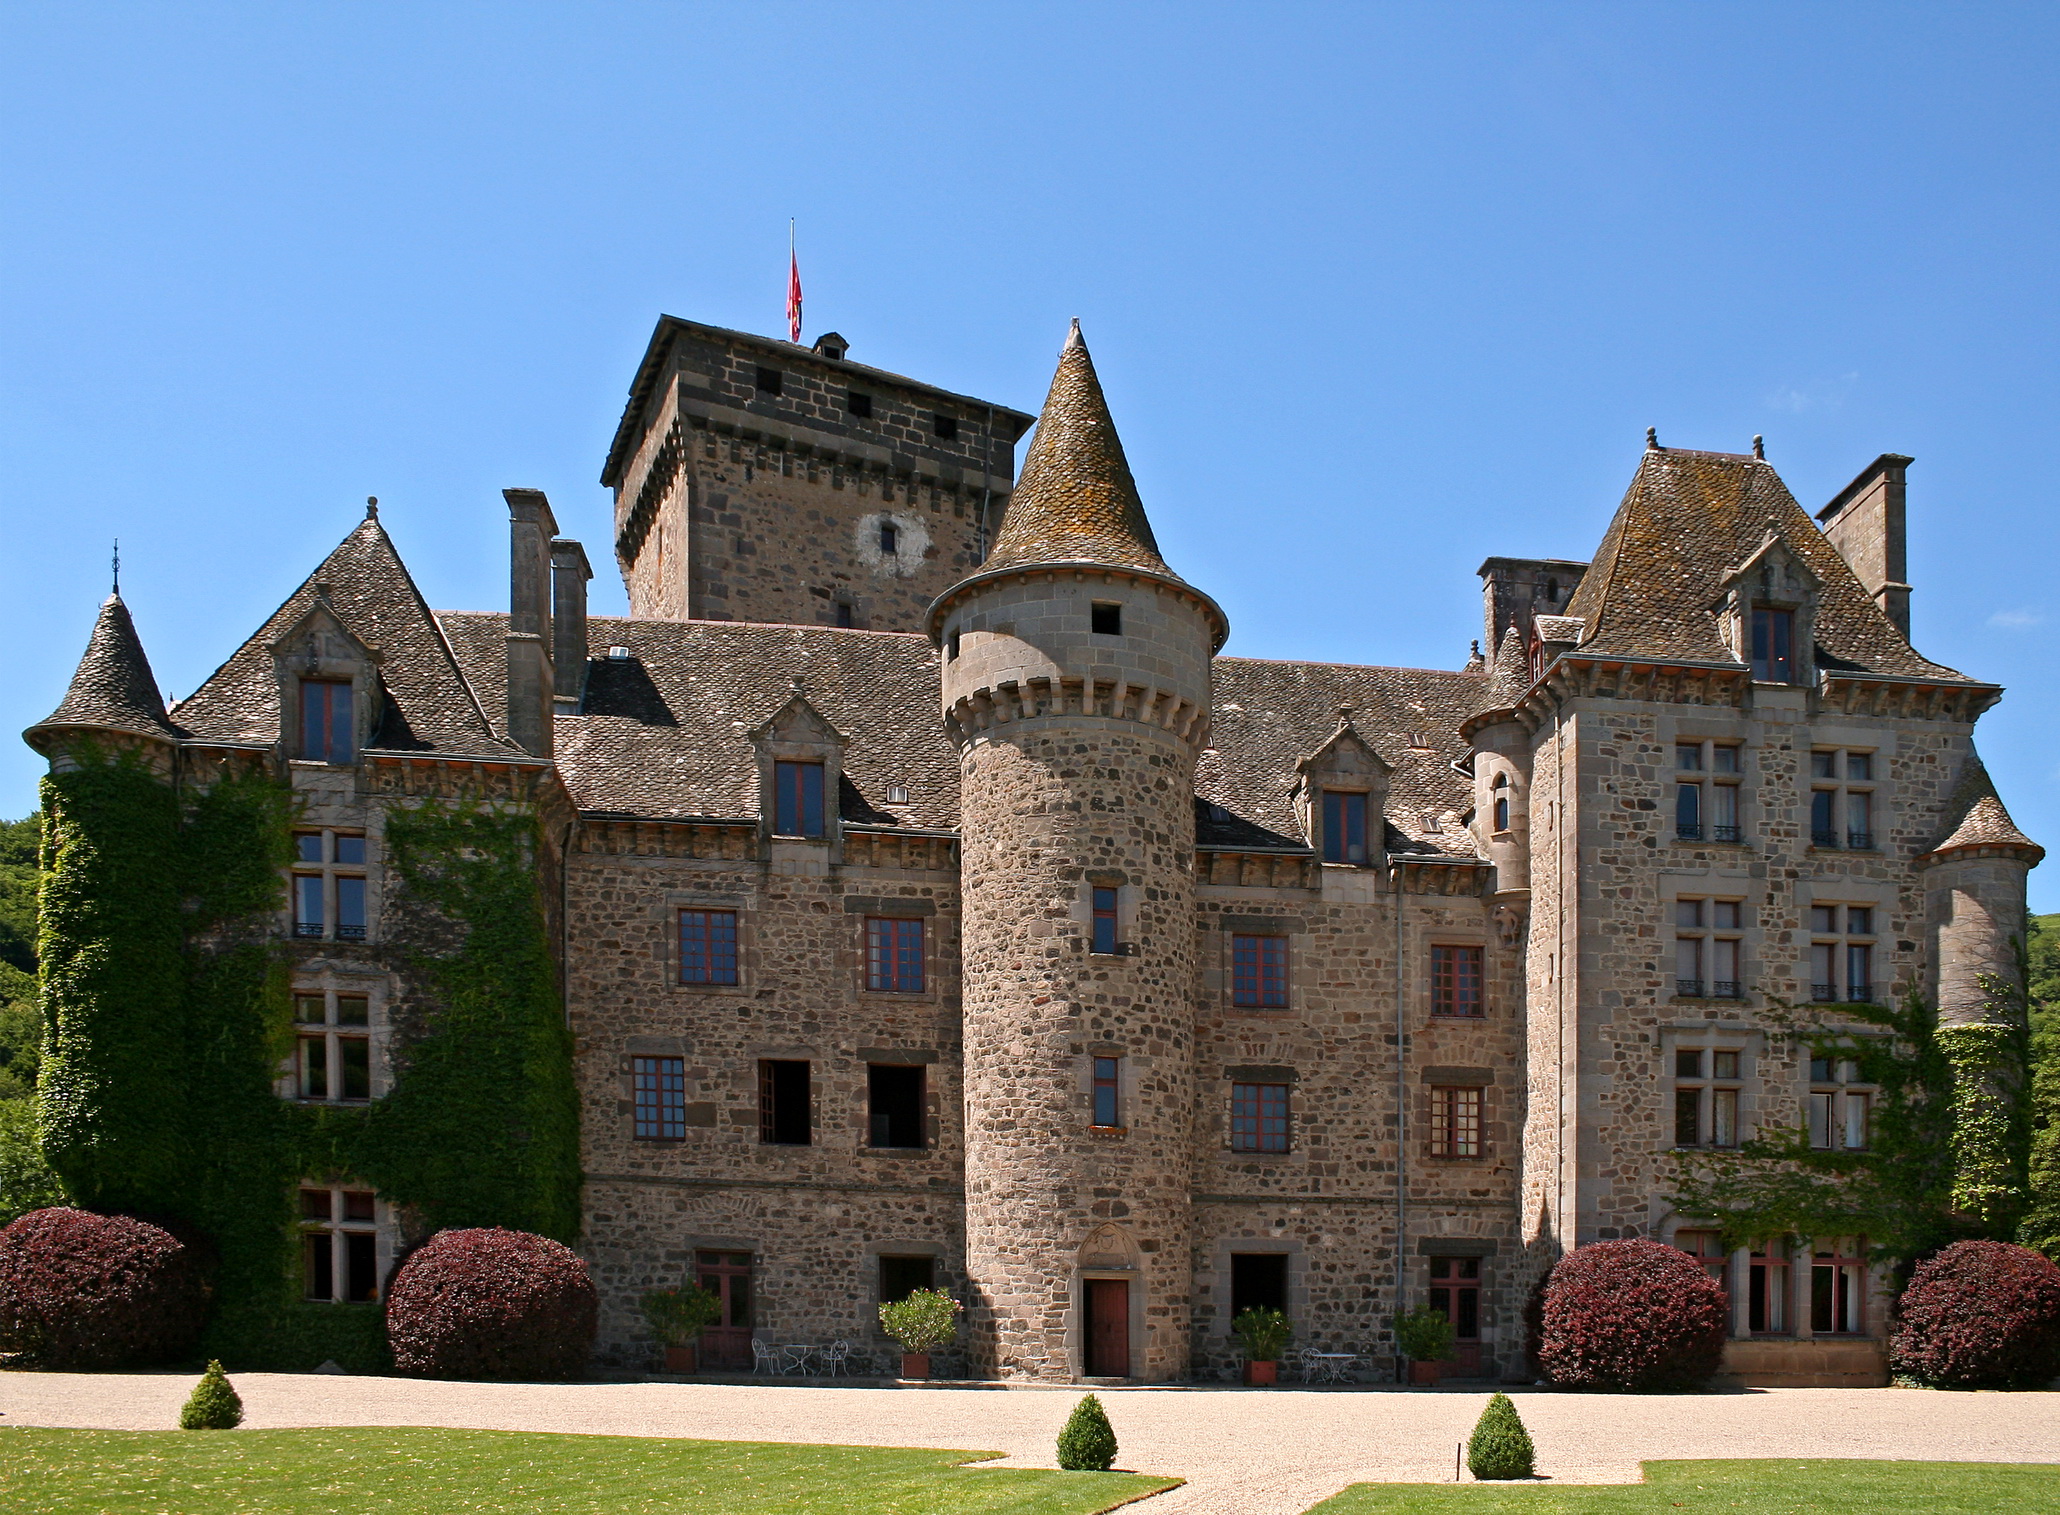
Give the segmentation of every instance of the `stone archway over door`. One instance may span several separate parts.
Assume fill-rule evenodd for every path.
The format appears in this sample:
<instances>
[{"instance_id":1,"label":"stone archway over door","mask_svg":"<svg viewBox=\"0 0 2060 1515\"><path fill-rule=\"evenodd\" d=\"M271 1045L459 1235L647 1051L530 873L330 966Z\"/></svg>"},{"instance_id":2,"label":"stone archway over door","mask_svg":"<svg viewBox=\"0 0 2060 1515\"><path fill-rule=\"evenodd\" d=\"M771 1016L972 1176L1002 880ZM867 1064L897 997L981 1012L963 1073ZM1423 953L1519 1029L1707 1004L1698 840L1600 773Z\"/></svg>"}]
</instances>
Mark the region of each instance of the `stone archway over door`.
<instances>
[{"instance_id":1,"label":"stone archway over door","mask_svg":"<svg viewBox=\"0 0 2060 1515\"><path fill-rule=\"evenodd\" d=\"M1118 1226L1099 1225L1083 1244L1079 1255L1078 1336L1079 1363L1084 1376L1095 1378L1123 1378L1131 1376L1135 1350L1140 1344L1133 1339L1138 1312L1138 1250L1133 1240Z\"/></svg>"}]
</instances>

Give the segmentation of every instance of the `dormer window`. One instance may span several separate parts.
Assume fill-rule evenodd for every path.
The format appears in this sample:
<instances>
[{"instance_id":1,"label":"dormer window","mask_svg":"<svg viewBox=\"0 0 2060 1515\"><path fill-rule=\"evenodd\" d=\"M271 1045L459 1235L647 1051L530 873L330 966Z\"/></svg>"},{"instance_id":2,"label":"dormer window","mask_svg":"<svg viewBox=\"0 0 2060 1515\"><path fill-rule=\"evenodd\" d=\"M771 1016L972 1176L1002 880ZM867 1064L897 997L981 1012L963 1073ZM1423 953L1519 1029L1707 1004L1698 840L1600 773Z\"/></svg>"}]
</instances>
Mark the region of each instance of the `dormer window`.
<instances>
[{"instance_id":1,"label":"dormer window","mask_svg":"<svg viewBox=\"0 0 2060 1515\"><path fill-rule=\"evenodd\" d=\"M1326 790L1323 795L1323 853L1325 862L1364 866L1367 861L1367 793Z\"/></svg>"},{"instance_id":2,"label":"dormer window","mask_svg":"<svg viewBox=\"0 0 2060 1515\"><path fill-rule=\"evenodd\" d=\"M300 758L334 764L353 763L355 754L353 685L346 681L303 679L300 683L301 725Z\"/></svg>"},{"instance_id":3,"label":"dormer window","mask_svg":"<svg viewBox=\"0 0 2060 1515\"><path fill-rule=\"evenodd\" d=\"M1751 657L1754 679L1762 682L1795 683L1796 666L1794 652L1795 614L1793 610L1755 605L1751 618Z\"/></svg>"},{"instance_id":4,"label":"dormer window","mask_svg":"<svg viewBox=\"0 0 2060 1515\"><path fill-rule=\"evenodd\" d=\"M775 833L784 836L819 837L826 835L824 809L824 765L818 762L779 761L774 764L775 792Z\"/></svg>"}]
</instances>

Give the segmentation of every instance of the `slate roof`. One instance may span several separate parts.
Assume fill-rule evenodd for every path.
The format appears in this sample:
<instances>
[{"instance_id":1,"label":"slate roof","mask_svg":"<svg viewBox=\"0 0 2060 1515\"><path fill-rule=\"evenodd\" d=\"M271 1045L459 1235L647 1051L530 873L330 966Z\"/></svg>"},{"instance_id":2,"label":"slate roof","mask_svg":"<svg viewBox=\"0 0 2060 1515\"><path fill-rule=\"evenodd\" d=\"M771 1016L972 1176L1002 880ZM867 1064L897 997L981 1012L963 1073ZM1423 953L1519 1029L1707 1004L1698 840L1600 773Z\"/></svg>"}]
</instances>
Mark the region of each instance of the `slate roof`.
<instances>
[{"instance_id":1,"label":"slate roof","mask_svg":"<svg viewBox=\"0 0 2060 1515\"><path fill-rule=\"evenodd\" d=\"M326 585L328 605L339 622L364 645L381 655L377 670L383 686L382 723L368 744L372 749L438 752L506 758L523 756L490 725L471 684L461 673L442 632L378 520L369 517L351 532L245 643L190 696L175 706L172 714L191 737L201 740L268 744L281 739L279 693L272 646L318 606L316 584Z\"/></svg>"},{"instance_id":2,"label":"slate roof","mask_svg":"<svg viewBox=\"0 0 2060 1515\"><path fill-rule=\"evenodd\" d=\"M1292 805L1298 762L1320 748L1337 730L1339 709L1348 707L1353 727L1393 768L1386 807L1390 850L1470 858L1480 855L1469 833L1442 819L1436 832L1425 826L1425 814L1466 816L1473 804L1473 780L1450 766L1469 754L1457 728L1487 699L1488 678L1459 672L1233 658L1217 658L1211 745L1202 755L1195 782L1199 796L1228 815L1204 816L1201 842L1208 846L1307 846ZM1428 745L1412 748L1412 731Z\"/></svg>"},{"instance_id":3,"label":"slate roof","mask_svg":"<svg viewBox=\"0 0 2060 1515\"><path fill-rule=\"evenodd\" d=\"M1177 579L1160 555L1088 350L1075 320L1062 353L1027 456L995 543L980 572L1047 562L1085 562L1138 569Z\"/></svg>"},{"instance_id":4,"label":"slate roof","mask_svg":"<svg viewBox=\"0 0 2060 1515\"><path fill-rule=\"evenodd\" d=\"M2032 849L2041 859L2045 852L2016 826L1999 796L1985 765L1975 756L1947 805L1947 814L1954 828L1932 851L1933 855L1964 847L1989 846L2008 846Z\"/></svg>"},{"instance_id":5,"label":"slate roof","mask_svg":"<svg viewBox=\"0 0 2060 1515\"><path fill-rule=\"evenodd\" d=\"M128 609L118 594L110 594L101 606L88 645L59 707L29 731L63 727L85 727L174 739L181 735L168 719L162 698Z\"/></svg>"},{"instance_id":6,"label":"slate roof","mask_svg":"<svg viewBox=\"0 0 2060 1515\"><path fill-rule=\"evenodd\" d=\"M1794 499L1771 466L1751 456L1649 447L1589 569L1564 612L1586 622L1579 653L1738 664L1719 632L1715 613L1724 576L1747 560L1771 531L1820 579L1815 640L1838 666L1892 676L1972 682L1956 671L1922 658L1867 593L1841 555Z\"/></svg>"}]
</instances>

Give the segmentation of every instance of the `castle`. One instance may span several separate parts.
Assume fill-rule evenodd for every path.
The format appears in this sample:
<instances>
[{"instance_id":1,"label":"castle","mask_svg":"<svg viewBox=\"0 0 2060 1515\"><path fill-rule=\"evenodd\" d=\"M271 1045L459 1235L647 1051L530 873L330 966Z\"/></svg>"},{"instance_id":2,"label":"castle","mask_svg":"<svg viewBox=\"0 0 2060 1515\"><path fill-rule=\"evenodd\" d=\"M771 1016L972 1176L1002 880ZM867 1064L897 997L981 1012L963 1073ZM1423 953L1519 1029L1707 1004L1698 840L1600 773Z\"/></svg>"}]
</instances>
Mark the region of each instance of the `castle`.
<instances>
[{"instance_id":1,"label":"castle","mask_svg":"<svg viewBox=\"0 0 2060 1515\"><path fill-rule=\"evenodd\" d=\"M122 602L111 597L63 706L27 734L60 774L119 751L174 789L267 774L296 800L285 907L265 921L291 973L293 1055L265 1072L285 1102L380 1111L439 1022L437 906L391 865L394 829L425 806L472 806L533 819L532 868L578 1096L578 1244L601 1288L603 1357L648 1366L639 1294L696 1278L723 1296L703 1366L747 1368L764 1348L841 1339L881 1353L876 1304L931 1284L965 1300L964 1372L1012 1379L1165 1380L1232 1372L1236 1311L1283 1308L1302 1346L1360 1353L1385 1375L1395 1311L1431 1305L1454 1322L1461 1375L1521 1375L1523 1300L1559 1250L1603 1238L1653 1236L1693 1252L1731 1291L1734 1374L1764 1383L1878 1383L1884 1310L1859 1237L1721 1250L1714 1230L1667 1207L1669 1155L1804 1121L1823 1147L1865 1146L1869 1093L1847 1064L1796 1054L1755 1013L1771 1000L1844 1005L1922 987L1951 1019L1983 1016L1982 974L2007 973L2036 846L2014 828L1973 749L1973 725L2001 690L1921 657L1909 639L1904 456L1879 457L1812 520L1761 456L1647 445L1593 561L1486 559L1482 652L1454 671L1223 658L1224 612L1163 560L1076 325L1017 478L1029 415L856 364L834 334L807 347L664 318L640 367L604 469L630 618L588 617L589 562L538 492L512 488L509 613L429 611L372 512L218 672L167 710ZM394 1195L366 1172L300 1171L292 1290L315 1303L374 1300L394 1259L442 1210L434 1176Z\"/></svg>"}]
</instances>

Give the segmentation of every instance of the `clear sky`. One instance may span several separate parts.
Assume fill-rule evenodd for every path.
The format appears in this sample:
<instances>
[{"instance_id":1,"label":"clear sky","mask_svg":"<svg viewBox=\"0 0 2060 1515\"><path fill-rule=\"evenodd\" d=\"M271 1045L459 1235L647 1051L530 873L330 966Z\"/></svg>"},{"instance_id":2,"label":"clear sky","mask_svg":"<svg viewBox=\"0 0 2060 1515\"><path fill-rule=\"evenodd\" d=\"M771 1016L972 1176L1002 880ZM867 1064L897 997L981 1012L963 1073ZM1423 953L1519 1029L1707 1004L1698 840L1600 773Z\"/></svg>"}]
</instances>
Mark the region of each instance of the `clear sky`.
<instances>
[{"instance_id":1,"label":"clear sky","mask_svg":"<svg viewBox=\"0 0 2060 1515\"><path fill-rule=\"evenodd\" d=\"M506 606L505 485L545 487L564 527L607 561L609 509L596 475L657 313L781 332L788 217L798 218L809 337L834 326L861 361L1035 411L1070 317L1081 317L1167 557L1227 607L1236 653L1456 668L1480 626L1477 566L1489 554L1589 557L1655 425L1664 443L1743 452L1756 432L1801 503L1814 510L1881 451L1912 453L1910 558L1919 649L2010 691L1981 724L1981 746L2020 825L2060 850L2056 556L2056 175L2060 10L2048 5L1301 5L15 4L0 9L0 627L0 727L18 731L56 705L107 584L108 542L122 539L123 587L165 688L190 692L357 520L370 493L433 605ZM0 741L0 816L30 809L38 758ZM2060 860L2033 876L2037 907L2060 910ZM622 608L620 584L596 580L603 612Z\"/></svg>"}]
</instances>

